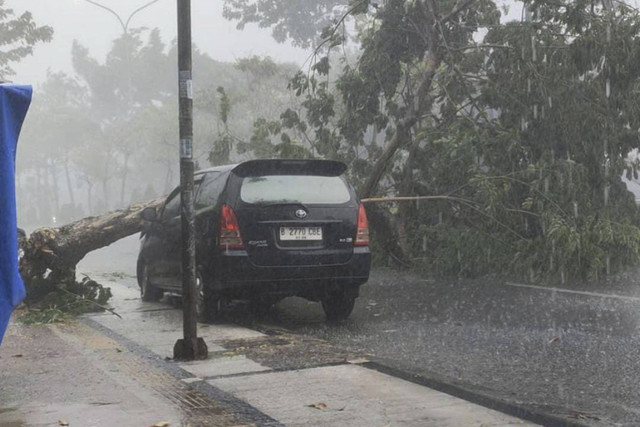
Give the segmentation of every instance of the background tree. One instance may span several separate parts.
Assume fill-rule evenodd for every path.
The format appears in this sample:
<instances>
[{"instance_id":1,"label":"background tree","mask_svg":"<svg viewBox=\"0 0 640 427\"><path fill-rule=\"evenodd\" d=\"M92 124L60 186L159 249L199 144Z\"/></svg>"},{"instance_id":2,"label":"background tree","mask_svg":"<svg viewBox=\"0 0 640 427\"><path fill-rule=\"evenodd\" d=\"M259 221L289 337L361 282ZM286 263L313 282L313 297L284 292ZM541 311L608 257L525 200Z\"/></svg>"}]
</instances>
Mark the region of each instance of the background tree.
<instances>
[{"instance_id":1,"label":"background tree","mask_svg":"<svg viewBox=\"0 0 640 427\"><path fill-rule=\"evenodd\" d=\"M18 62L25 57L32 54L34 46L39 42L47 42L51 40L53 33L53 28L46 26L37 26L32 17L31 12L25 12L19 16L15 16L13 9L5 7L4 0L0 0L0 80L4 81L14 74L11 64Z\"/></svg>"},{"instance_id":2,"label":"background tree","mask_svg":"<svg viewBox=\"0 0 640 427\"><path fill-rule=\"evenodd\" d=\"M90 144L85 135L95 132L96 124L90 120L86 107L88 99L87 90L75 79L63 73L49 73L47 79L39 88L23 130L21 148L18 154L18 168L19 182L32 182L35 178L41 181L37 188L28 189L24 187L19 193L19 207L22 214L33 210L36 217L26 221L33 224L38 220L46 221L55 215L60 221L65 222L81 218L83 213L76 192L77 186L75 177L79 159L76 148ZM42 211L43 206L50 205L51 211L47 213L48 219ZM46 195L50 195L51 199L48 204ZM42 183L43 176L48 178ZM68 202L61 202L62 198Z\"/></svg>"},{"instance_id":3,"label":"background tree","mask_svg":"<svg viewBox=\"0 0 640 427\"><path fill-rule=\"evenodd\" d=\"M235 80L228 83L228 87L205 88L196 104L196 111L217 116L218 124L208 160L213 164L225 164L240 158L256 158L277 157L284 146L284 141L276 142L271 141L270 136L280 129L279 118L280 112L298 104L297 99L287 89L288 81L298 72L298 67L293 64L277 63L270 58L254 56L237 60L231 72ZM291 145L291 150L305 151L304 147Z\"/></svg>"},{"instance_id":4,"label":"background tree","mask_svg":"<svg viewBox=\"0 0 640 427\"><path fill-rule=\"evenodd\" d=\"M87 49L76 42L72 50L74 68L86 85L90 94L90 108L95 122L99 124L99 132L86 136L101 146L95 148L103 154L100 166L103 170L100 178L105 209L127 205L127 181L130 174L132 156L136 152L143 151L145 144L149 143L146 121L149 117L148 111L152 111L172 101L171 95L175 92L171 71L171 59L157 29L149 31L145 42L143 29L134 29L124 33L114 42L111 50L102 64L91 57ZM115 177L119 177L118 202L114 201L110 194L110 181ZM167 70L163 73L157 70Z\"/></svg>"},{"instance_id":5,"label":"background tree","mask_svg":"<svg viewBox=\"0 0 640 427\"><path fill-rule=\"evenodd\" d=\"M20 214L22 226L30 229L38 225L50 225L54 216L59 224L79 218L84 214L96 215L135 202L142 202L169 192L178 182L175 148L178 139L175 60L177 53L175 45L165 45L157 30L132 29L115 40L111 49L104 60L97 60L88 49L77 43L72 48L75 75L52 72L38 90L22 137L18 173ZM287 80L299 69L296 65L278 63L268 58L246 58L234 63L217 62L195 48L194 55L196 90L195 127L198 135L195 154L200 168L207 165L209 155L218 140L226 134L234 137L227 157L215 156L219 161L229 162L250 157L253 147L241 147L238 142L249 140L254 122L259 118L277 119L280 110L290 106L295 98L286 89ZM228 92L229 109L226 113L219 109L219 86Z\"/></svg>"},{"instance_id":6,"label":"background tree","mask_svg":"<svg viewBox=\"0 0 640 427\"><path fill-rule=\"evenodd\" d=\"M594 276L637 261L639 245L636 208L620 177L629 166L625 160L629 151L638 146L637 104L633 95L638 81L635 50L638 39L637 11L622 4L604 6L598 2L561 2L534 1L526 4L528 21L501 24L498 6L490 1L389 1L376 4L368 1L351 1L348 12L358 17L356 29L360 50L355 60L335 48L345 42L345 19L323 31L317 57L308 73L298 73L289 85L301 98L302 112L284 111L279 126L271 126L271 135L288 135L291 129L306 129L320 157L347 159L359 185L360 196L389 195L432 197L430 201L370 207L375 230L384 234L383 242L400 242L399 247L387 246L387 250L410 264L449 274L479 274L509 265L514 272L557 277ZM336 53L343 64L333 72ZM274 19L263 19L264 26L273 25Z\"/></svg>"},{"instance_id":7,"label":"background tree","mask_svg":"<svg viewBox=\"0 0 640 427\"><path fill-rule=\"evenodd\" d=\"M255 1L245 0L224 0L223 16L228 19L238 21L237 28L242 30L247 24L256 23L262 28L271 28L273 38L280 43L289 40L296 46L306 48L315 47L319 32L331 23L333 19L345 12L347 0L321 0L317 1L293 0L279 1L259 0Z\"/></svg>"},{"instance_id":8,"label":"background tree","mask_svg":"<svg viewBox=\"0 0 640 427\"><path fill-rule=\"evenodd\" d=\"M494 4L488 1L464 2L388 1L378 5L365 1L352 1L347 12L358 17L358 36L360 51L354 60L340 52L342 69L335 76L331 71L332 55L345 40L344 19L322 31L321 53L308 73L298 73L289 85L302 98L303 114L287 111L282 117L285 138L291 139L289 131L306 131L319 157L346 159L364 198L374 195L381 179L385 185L383 192L411 194L416 154L423 140L415 137L423 127L443 126L445 107L457 104L469 96L466 85L458 87L447 67L478 68L480 63L464 55L465 48L475 44L474 35L480 27L499 24L499 14ZM382 235L379 240L390 246L386 248L400 258L409 250L407 226L410 220L408 205L400 205L400 221L392 228L389 219L374 207L370 208L374 226ZM406 153L405 161L396 164L398 149ZM400 175L391 175L394 164Z\"/></svg>"},{"instance_id":9,"label":"background tree","mask_svg":"<svg viewBox=\"0 0 640 427\"><path fill-rule=\"evenodd\" d=\"M638 102L633 93L640 79L636 50L640 41L638 12L621 3L614 7L592 2L567 3L562 7L543 0L530 3L530 20L520 25L512 24L490 30L487 41L502 46L488 51L487 78L483 85L483 105L501 112L492 123L493 146L486 152L485 161L491 169L498 163L503 174L514 178L505 187L503 203L513 210L522 207L529 212L510 221L531 237L522 246L517 259L533 270L549 272L562 278L583 274L594 276L637 261L640 238L637 227L637 209L632 195L621 180L622 172L636 173L626 161L628 153L639 146Z\"/></svg>"}]
</instances>

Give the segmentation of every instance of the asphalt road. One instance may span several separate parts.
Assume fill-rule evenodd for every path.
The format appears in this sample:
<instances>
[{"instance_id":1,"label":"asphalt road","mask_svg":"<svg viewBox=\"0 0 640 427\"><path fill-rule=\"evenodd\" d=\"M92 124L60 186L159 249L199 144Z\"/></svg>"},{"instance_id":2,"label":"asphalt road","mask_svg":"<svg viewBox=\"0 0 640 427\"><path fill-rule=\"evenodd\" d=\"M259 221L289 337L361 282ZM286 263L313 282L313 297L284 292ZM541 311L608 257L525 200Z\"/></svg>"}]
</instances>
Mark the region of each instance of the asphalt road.
<instances>
[{"instance_id":1,"label":"asphalt road","mask_svg":"<svg viewBox=\"0 0 640 427\"><path fill-rule=\"evenodd\" d=\"M361 289L361 295L351 319L340 325L326 325L319 305L296 299L284 300L261 321L262 327L278 327L321 338L346 349L371 354L389 366L429 378L460 386L477 392L587 424L602 425L640 425L640 298L633 295L640 289L637 283L619 283L616 290L586 289L558 290L509 284L501 279L474 281L427 280L407 274L376 270L368 284Z\"/></svg>"},{"instance_id":2,"label":"asphalt road","mask_svg":"<svg viewBox=\"0 0 640 427\"><path fill-rule=\"evenodd\" d=\"M510 284L500 277L473 281L457 280L430 280L406 273L374 269L370 282L363 287L354 312L348 321L335 325L326 324L319 304L295 298L284 300L263 318L254 320L240 304L229 315L229 320L261 329L277 328L324 339L337 347L360 353L365 353L393 368L462 387L476 392L583 423L595 425L640 425L640 286L637 274L622 275L610 284L575 286L568 290ZM86 271L132 274L135 257L135 241L131 239L127 245L110 248L105 252L92 254L84 264Z\"/></svg>"}]
</instances>

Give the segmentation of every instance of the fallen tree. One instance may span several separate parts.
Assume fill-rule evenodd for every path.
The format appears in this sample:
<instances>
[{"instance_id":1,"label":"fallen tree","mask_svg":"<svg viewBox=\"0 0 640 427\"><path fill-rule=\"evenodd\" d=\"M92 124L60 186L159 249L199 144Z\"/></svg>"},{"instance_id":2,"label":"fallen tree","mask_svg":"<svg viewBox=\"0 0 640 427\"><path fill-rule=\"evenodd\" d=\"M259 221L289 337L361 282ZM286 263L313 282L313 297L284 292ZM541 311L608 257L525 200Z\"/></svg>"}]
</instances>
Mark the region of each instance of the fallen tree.
<instances>
[{"instance_id":1,"label":"fallen tree","mask_svg":"<svg viewBox=\"0 0 640 427\"><path fill-rule=\"evenodd\" d=\"M87 277L76 281L76 265L90 252L107 246L121 239L142 231L145 224L141 214L145 208L159 206L164 198L144 203L133 205L101 215L89 217L58 227L46 227L37 229L28 236L21 230L19 234L21 255L19 265L20 273L27 289L27 305L45 310L72 305L79 301L95 305L99 309L110 297L110 291ZM389 229L378 226L383 249L393 256L402 253L393 238L388 238L393 232ZM362 200L368 203L372 222L385 224L385 221L378 220L378 215L383 215L382 211L374 208L373 204L392 200L387 198ZM402 263L396 256L395 261Z\"/></svg>"},{"instance_id":2,"label":"fallen tree","mask_svg":"<svg viewBox=\"0 0 640 427\"><path fill-rule=\"evenodd\" d=\"M46 227L35 230L28 237L21 232L20 243L21 255L19 265L19 269L27 290L28 297L33 296L33 292L37 287L37 295L43 296L55 290L61 285L76 285L76 265L89 252L109 245L123 238L141 231L144 224L141 214L145 208L158 206L162 200L158 199L150 202L133 205L98 216L89 217L58 227Z\"/></svg>"}]
</instances>

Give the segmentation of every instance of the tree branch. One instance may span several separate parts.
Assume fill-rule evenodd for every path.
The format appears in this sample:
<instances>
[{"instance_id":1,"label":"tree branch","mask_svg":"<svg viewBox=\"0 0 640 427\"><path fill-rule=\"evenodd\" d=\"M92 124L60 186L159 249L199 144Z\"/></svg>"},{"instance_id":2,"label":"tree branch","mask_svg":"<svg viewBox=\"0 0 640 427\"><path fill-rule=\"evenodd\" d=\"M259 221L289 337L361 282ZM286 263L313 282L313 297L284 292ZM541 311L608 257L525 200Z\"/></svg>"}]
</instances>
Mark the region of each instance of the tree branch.
<instances>
[{"instance_id":1,"label":"tree branch","mask_svg":"<svg viewBox=\"0 0 640 427\"><path fill-rule=\"evenodd\" d=\"M475 0L458 0L452 11L440 20L440 23L443 24L447 23L457 16L457 15L471 5Z\"/></svg>"}]
</instances>

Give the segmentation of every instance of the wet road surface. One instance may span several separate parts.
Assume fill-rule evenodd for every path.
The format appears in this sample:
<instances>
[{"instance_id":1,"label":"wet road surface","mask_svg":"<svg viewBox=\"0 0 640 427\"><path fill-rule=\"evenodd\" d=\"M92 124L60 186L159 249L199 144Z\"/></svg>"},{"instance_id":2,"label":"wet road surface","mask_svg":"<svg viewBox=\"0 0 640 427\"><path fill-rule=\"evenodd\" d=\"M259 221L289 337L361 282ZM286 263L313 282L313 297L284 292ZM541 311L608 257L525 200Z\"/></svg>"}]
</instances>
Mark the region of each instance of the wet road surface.
<instances>
[{"instance_id":1,"label":"wet road surface","mask_svg":"<svg viewBox=\"0 0 640 427\"><path fill-rule=\"evenodd\" d=\"M386 365L453 384L580 422L597 425L640 425L640 411L640 298L636 297L637 285L622 286L614 294L592 290L553 290L497 280L469 281L434 281L396 272L375 271L368 285L363 287L354 312L348 321L339 325L326 325L319 305L299 299L288 299L277 305L260 323L265 327L279 327L324 339L339 347L372 355L383 360Z\"/></svg>"},{"instance_id":2,"label":"wet road surface","mask_svg":"<svg viewBox=\"0 0 640 427\"><path fill-rule=\"evenodd\" d=\"M500 278L477 280L429 280L412 274L374 269L370 282L363 287L351 319L341 324L326 324L319 304L295 298L285 299L261 319L252 318L242 305L235 306L228 315L228 320L264 331L280 329L324 340L348 352L368 355L393 368L462 387L486 395L556 415L561 418L591 425L640 425L640 333L640 282L633 273L605 287L592 285L563 290L510 283ZM88 271L122 271L132 276L136 248L118 251L122 264L113 259L105 266L104 256L87 260Z\"/></svg>"}]
</instances>

